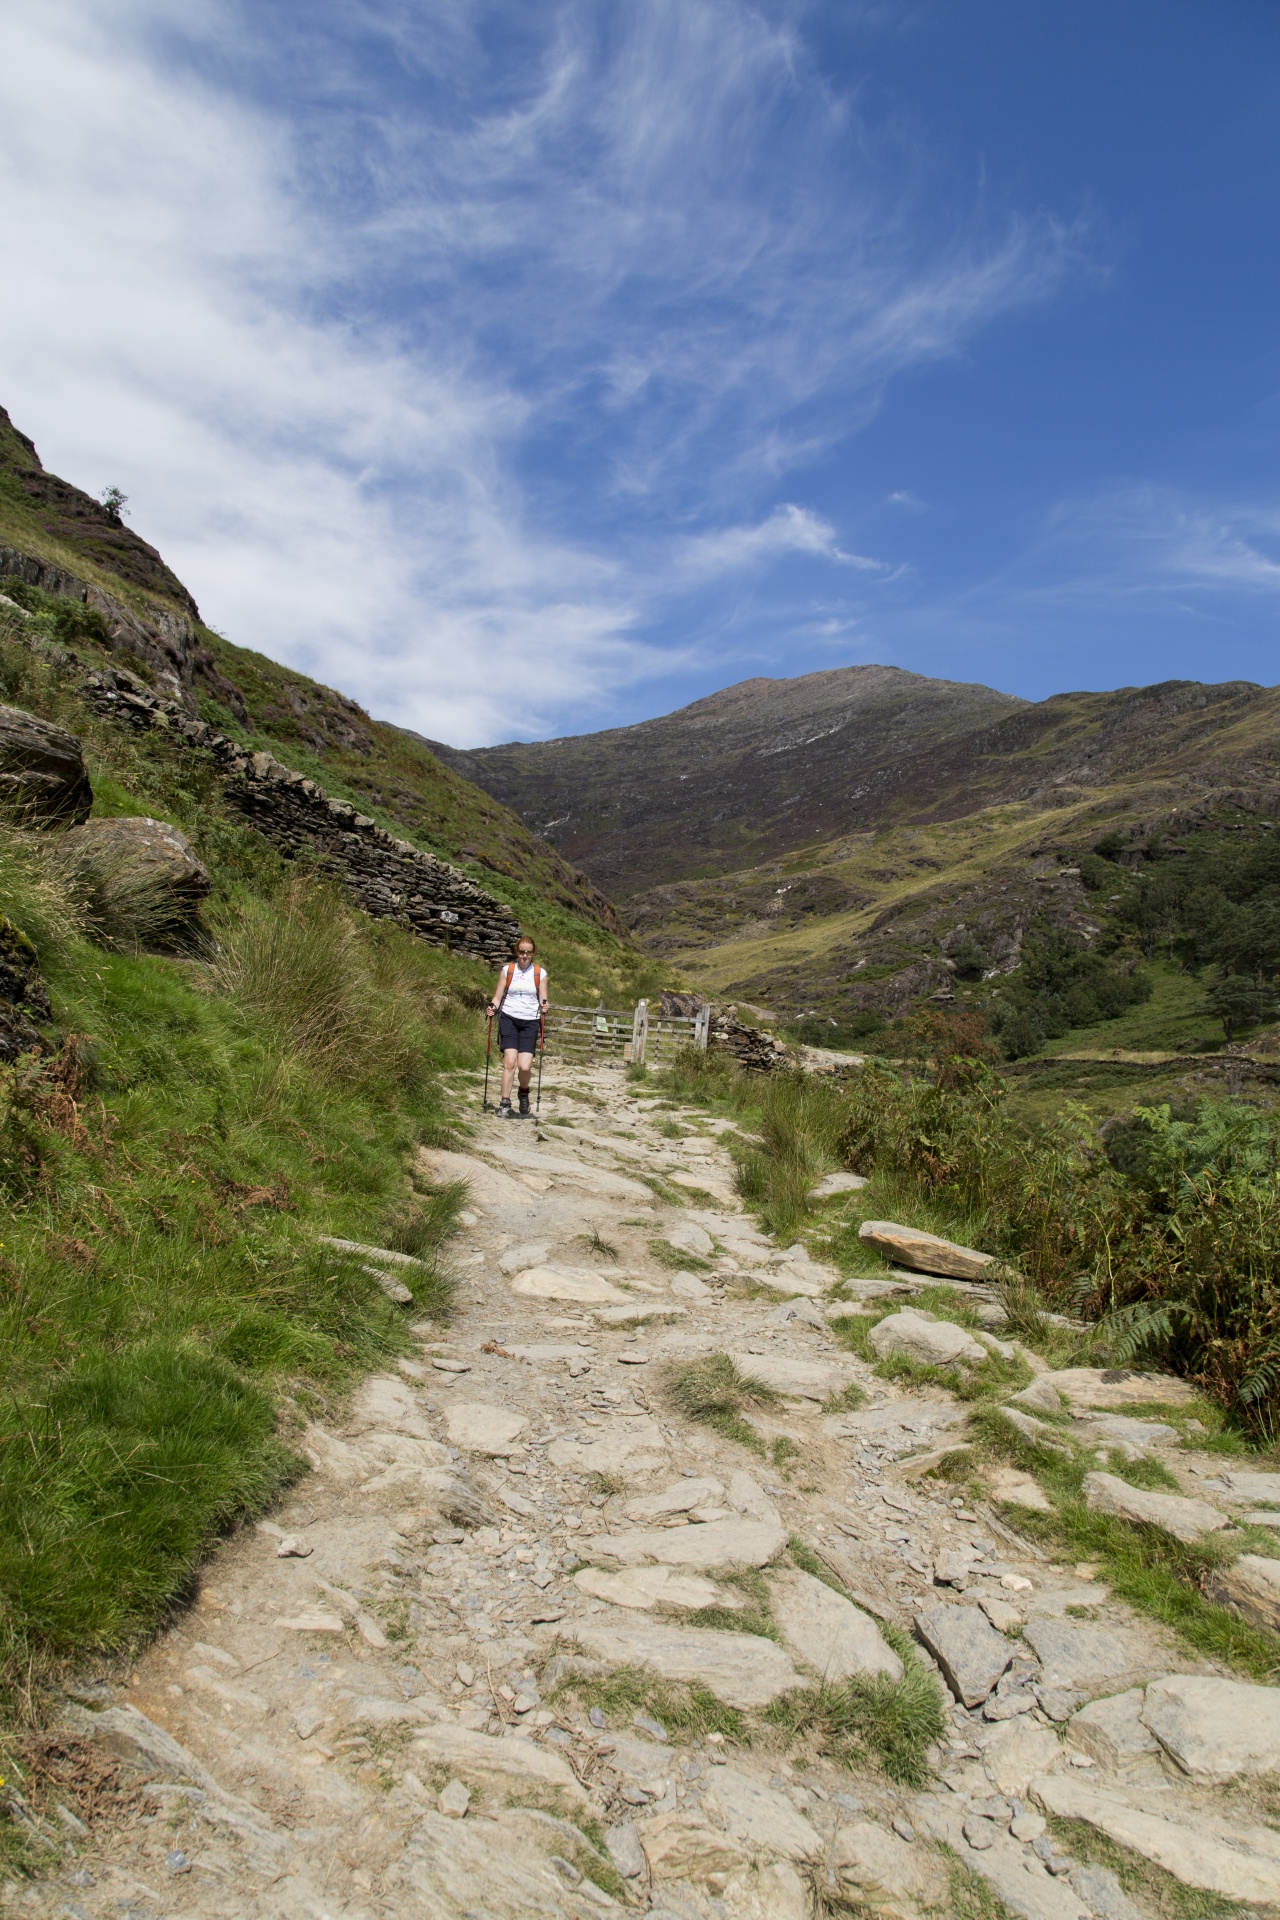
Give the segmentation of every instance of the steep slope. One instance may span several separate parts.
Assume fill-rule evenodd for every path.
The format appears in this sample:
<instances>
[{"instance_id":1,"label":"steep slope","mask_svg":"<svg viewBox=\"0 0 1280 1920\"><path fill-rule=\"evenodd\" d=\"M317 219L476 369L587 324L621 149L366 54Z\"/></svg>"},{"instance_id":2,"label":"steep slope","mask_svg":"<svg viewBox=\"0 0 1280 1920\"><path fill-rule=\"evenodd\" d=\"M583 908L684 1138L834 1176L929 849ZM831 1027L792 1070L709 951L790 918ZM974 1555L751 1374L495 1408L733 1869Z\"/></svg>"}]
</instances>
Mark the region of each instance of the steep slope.
<instances>
[{"instance_id":1,"label":"steep slope","mask_svg":"<svg viewBox=\"0 0 1280 1920\"><path fill-rule=\"evenodd\" d=\"M588 736L462 752L431 742L437 757L492 793L585 869L619 902L661 882L730 871L828 839L863 817L878 819L904 768L926 768L939 753L963 760L966 741L1017 715L1026 703L982 686L931 680L896 668L860 665L791 679L752 679L661 718Z\"/></svg>"},{"instance_id":2,"label":"steep slope","mask_svg":"<svg viewBox=\"0 0 1280 1920\"><path fill-rule=\"evenodd\" d=\"M248 650L236 646L203 625L194 599L157 552L96 499L44 469L34 446L0 407L0 590L32 610L56 613L60 637L74 644L104 647L166 694L250 747L265 749L432 853L455 862L509 899L518 912L551 908L619 935L624 931L615 911L598 888L473 782L441 764L419 739L374 719L346 696Z\"/></svg>"}]
</instances>

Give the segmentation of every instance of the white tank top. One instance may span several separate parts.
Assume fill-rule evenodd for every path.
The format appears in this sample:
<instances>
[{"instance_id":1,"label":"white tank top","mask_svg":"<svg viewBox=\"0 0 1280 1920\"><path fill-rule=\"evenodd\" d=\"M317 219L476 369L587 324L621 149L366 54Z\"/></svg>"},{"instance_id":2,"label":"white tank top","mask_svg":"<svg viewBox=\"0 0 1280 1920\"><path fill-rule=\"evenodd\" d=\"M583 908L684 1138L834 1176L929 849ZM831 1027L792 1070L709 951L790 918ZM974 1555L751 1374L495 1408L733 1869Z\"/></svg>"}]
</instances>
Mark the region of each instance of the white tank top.
<instances>
[{"instance_id":1,"label":"white tank top","mask_svg":"<svg viewBox=\"0 0 1280 1920\"><path fill-rule=\"evenodd\" d=\"M541 1010L538 989L540 968L534 963L522 970L517 965L512 972L509 989L501 1003L500 1010L516 1020L525 1021L537 1019Z\"/></svg>"}]
</instances>

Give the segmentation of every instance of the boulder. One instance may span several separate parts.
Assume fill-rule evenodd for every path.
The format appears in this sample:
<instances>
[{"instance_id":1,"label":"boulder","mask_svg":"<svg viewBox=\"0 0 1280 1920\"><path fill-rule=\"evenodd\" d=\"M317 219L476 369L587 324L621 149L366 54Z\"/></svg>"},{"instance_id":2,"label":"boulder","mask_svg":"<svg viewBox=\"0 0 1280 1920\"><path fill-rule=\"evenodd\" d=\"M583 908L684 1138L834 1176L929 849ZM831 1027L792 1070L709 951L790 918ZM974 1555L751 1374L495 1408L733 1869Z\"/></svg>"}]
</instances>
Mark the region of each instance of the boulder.
<instances>
[{"instance_id":1,"label":"boulder","mask_svg":"<svg viewBox=\"0 0 1280 1920\"><path fill-rule=\"evenodd\" d=\"M32 942L4 916L0 913L0 1059L13 1061L26 1052L47 1052L52 1049L33 1022L50 1023L53 1017L51 1002L40 972L38 955Z\"/></svg>"},{"instance_id":2,"label":"boulder","mask_svg":"<svg viewBox=\"0 0 1280 1920\"><path fill-rule=\"evenodd\" d=\"M1229 1608L1251 1624L1274 1633L1280 1633L1280 1561L1264 1556L1242 1555L1233 1565L1210 1571L1202 1583L1208 1597Z\"/></svg>"},{"instance_id":3,"label":"boulder","mask_svg":"<svg viewBox=\"0 0 1280 1920\"><path fill-rule=\"evenodd\" d=\"M1182 1770L1192 1776L1215 1781L1271 1772L1280 1767L1280 1689L1206 1675L1170 1675L1152 1683L1147 1689L1141 1720Z\"/></svg>"},{"instance_id":4,"label":"boulder","mask_svg":"<svg viewBox=\"0 0 1280 1920\"><path fill-rule=\"evenodd\" d=\"M1040 1616L1032 1617L1024 1628L1024 1638L1042 1662L1042 1687L1091 1695L1120 1680L1148 1673L1158 1657L1150 1643L1136 1631L1121 1626L1086 1623Z\"/></svg>"},{"instance_id":5,"label":"boulder","mask_svg":"<svg viewBox=\"0 0 1280 1920\"><path fill-rule=\"evenodd\" d=\"M977 1607L942 1603L924 1609L915 1616L915 1625L922 1642L934 1656L953 1694L965 1707L976 1707L986 1699L1012 1660L1013 1648L991 1625L984 1612Z\"/></svg>"},{"instance_id":6,"label":"boulder","mask_svg":"<svg viewBox=\"0 0 1280 1920\"><path fill-rule=\"evenodd\" d=\"M1072 1716L1067 1729L1068 1740L1103 1766L1114 1770L1132 1764L1148 1754L1159 1752L1158 1743L1141 1718L1144 1702L1143 1689L1133 1688L1091 1702Z\"/></svg>"},{"instance_id":7,"label":"boulder","mask_svg":"<svg viewBox=\"0 0 1280 1920\"><path fill-rule=\"evenodd\" d=\"M887 1644L873 1619L823 1582L803 1571L788 1568L769 1577L770 1607L787 1651L826 1681L837 1681L852 1675L888 1674L895 1681L902 1678L903 1668L900 1658Z\"/></svg>"},{"instance_id":8,"label":"boulder","mask_svg":"<svg viewBox=\"0 0 1280 1920\"><path fill-rule=\"evenodd\" d=\"M623 1878L636 1879L644 1874L646 1865L645 1855L635 1827L629 1823L621 1823L604 1830L604 1843L614 1867Z\"/></svg>"},{"instance_id":9,"label":"boulder","mask_svg":"<svg viewBox=\"0 0 1280 1920\"><path fill-rule=\"evenodd\" d=\"M725 1884L721 1904L724 1920L812 1920L813 1910L809 1887L796 1868L786 1861L775 1861L749 1869L741 1869L729 1876Z\"/></svg>"},{"instance_id":10,"label":"boulder","mask_svg":"<svg viewBox=\"0 0 1280 1920\"><path fill-rule=\"evenodd\" d=\"M785 1650L762 1636L716 1630L683 1629L646 1622L615 1622L590 1619L573 1621L572 1636L588 1654L613 1666L646 1666L666 1679L708 1687L725 1704L742 1709L762 1708L785 1692L804 1684Z\"/></svg>"},{"instance_id":11,"label":"boulder","mask_svg":"<svg viewBox=\"0 0 1280 1920\"><path fill-rule=\"evenodd\" d=\"M1191 1819L1184 1810L1172 1810L1168 1818L1133 1806L1116 1791L1094 1785L1069 1771L1038 1778L1031 1789L1049 1814L1087 1822L1116 1842L1144 1856L1185 1885L1242 1903L1269 1905L1280 1903L1280 1836L1271 1829L1222 1820L1199 1808Z\"/></svg>"},{"instance_id":12,"label":"boulder","mask_svg":"<svg viewBox=\"0 0 1280 1920\"><path fill-rule=\"evenodd\" d=\"M1157 1525L1187 1544L1193 1544L1206 1533L1227 1528L1231 1523L1229 1517L1206 1503L1183 1496L1137 1488L1109 1473L1093 1472L1086 1475L1083 1483L1087 1505L1091 1510L1113 1514L1130 1521Z\"/></svg>"},{"instance_id":13,"label":"boulder","mask_svg":"<svg viewBox=\"0 0 1280 1920\"><path fill-rule=\"evenodd\" d=\"M13 707L0 704L0 809L12 823L20 826L75 825L87 819L94 799L79 740L59 725Z\"/></svg>"},{"instance_id":14,"label":"boulder","mask_svg":"<svg viewBox=\"0 0 1280 1920\"><path fill-rule=\"evenodd\" d=\"M950 1322L927 1320L909 1308L904 1308L878 1322L871 1330L868 1339L873 1350L881 1360L897 1353L919 1363L945 1366L960 1362L971 1365L985 1363L988 1357L985 1349L975 1341L967 1330Z\"/></svg>"},{"instance_id":15,"label":"boulder","mask_svg":"<svg viewBox=\"0 0 1280 1920\"><path fill-rule=\"evenodd\" d=\"M890 1222L866 1221L859 1228L859 1238L893 1261L913 1271L965 1280L981 1280L990 1277L990 1271L997 1263L992 1256L956 1244L924 1231Z\"/></svg>"},{"instance_id":16,"label":"boulder","mask_svg":"<svg viewBox=\"0 0 1280 1920\"><path fill-rule=\"evenodd\" d=\"M195 929L201 904L211 891L212 880L183 834L168 823L144 817L91 820L70 830L62 839L61 854L85 907L91 930L108 944L130 947L165 947L183 943Z\"/></svg>"},{"instance_id":17,"label":"boulder","mask_svg":"<svg viewBox=\"0 0 1280 1920\"><path fill-rule=\"evenodd\" d=\"M1124 1415L1103 1413L1091 1416L1084 1423L1084 1437L1090 1441L1097 1440L1118 1442L1124 1447L1137 1449L1168 1444L1177 1441L1180 1437L1178 1430L1164 1422L1142 1420Z\"/></svg>"}]
</instances>

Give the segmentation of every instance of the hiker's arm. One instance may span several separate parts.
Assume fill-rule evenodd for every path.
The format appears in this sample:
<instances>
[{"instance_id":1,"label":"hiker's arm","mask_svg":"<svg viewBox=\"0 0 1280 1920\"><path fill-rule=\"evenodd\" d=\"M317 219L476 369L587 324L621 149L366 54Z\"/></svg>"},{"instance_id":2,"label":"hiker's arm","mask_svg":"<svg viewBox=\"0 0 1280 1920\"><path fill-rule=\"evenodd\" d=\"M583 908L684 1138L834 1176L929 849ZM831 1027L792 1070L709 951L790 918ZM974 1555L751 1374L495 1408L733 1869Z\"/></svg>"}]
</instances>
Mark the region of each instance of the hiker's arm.
<instances>
[{"instance_id":1,"label":"hiker's arm","mask_svg":"<svg viewBox=\"0 0 1280 1920\"><path fill-rule=\"evenodd\" d=\"M487 1010L489 1015L496 1015L499 1011L504 989L504 979L506 972L505 966L499 973L494 992L490 999Z\"/></svg>"},{"instance_id":2,"label":"hiker's arm","mask_svg":"<svg viewBox=\"0 0 1280 1920\"><path fill-rule=\"evenodd\" d=\"M549 983L546 969L541 969L539 978L540 982L539 991L540 1004L543 1014L548 1010Z\"/></svg>"}]
</instances>

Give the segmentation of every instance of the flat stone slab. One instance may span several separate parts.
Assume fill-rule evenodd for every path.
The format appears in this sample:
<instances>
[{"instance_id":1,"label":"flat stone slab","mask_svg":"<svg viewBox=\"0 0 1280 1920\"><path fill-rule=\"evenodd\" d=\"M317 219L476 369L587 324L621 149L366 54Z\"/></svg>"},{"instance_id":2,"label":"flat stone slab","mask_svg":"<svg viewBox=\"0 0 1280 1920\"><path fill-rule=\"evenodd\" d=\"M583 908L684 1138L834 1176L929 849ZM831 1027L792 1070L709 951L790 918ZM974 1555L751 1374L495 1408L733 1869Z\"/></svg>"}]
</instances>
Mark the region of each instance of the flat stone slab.
<instances>
[{"instance_id":1,"label":"flat stone slab","mask_svg":"<svg viewBox=\"0 0 1280 1920\"><path fill-rule=\"evenodd\" d=\"M848 1437L864 1444L903 1454L925 1445L947 1430L967 1423L969 1409L954 1401L933 1401L906 1398L832 1417L823 1423L824 1431L835 1437Z\"/></svg>"},{"instance_id":2,"label":"flat stone slab","mask_svg":"<svg viewBox=\"0 0 1280 1920\"><path fill-rule=\"evenodd\" d=\"M500 1133L485 1142L487 1150L522 1174L528 1172L569 1179L593 1192L651 1201L653 1196L648 1187L624 1176L568 1157L533 1150L523 1144L523 1137L514 1138Z\"/></svg>"},{"instance_id":3,"label":"flat stone slab","mask_svg":"<svg viewBox=\"0 0 1280 1920\"><path fill-rule=\"evenodd\" d=\"M1091 1415L1084 1423L1089 1438L1096 1436L1138 1447L1157 1446L1178 1441L1181 1437L1177 1429L1163 1422L1145 1421L1129 1416L1114 1414Z\"/></svg>"},{"instance_id":4,"label":"flat stone slab","mask_svg":"<svg viewBox=\"0 0 1280 1920\"><path fill-rule=\"evenodd\" d=\"M746 1518L737 1518L704 1524L598 1535L586 1542L589 1553L631 1566L651 1562L709 1570L737 1566L764 1566L776 1557L787 1541L785 1529L774 1523Z\"/></svg>"},{"instance_id":5,"label":"flat stone slab","mask_svg":"<svg viewBox=\"0 0 1280 1920\"><path fill-rule=\"evenodd\" d=\"M615 1605L638 1610L649 1610L656 1606L667 1606L689 1610L696 1610L716 1606L739 1611L746 1603L733 1590L694 1574L682 1572L665 1565L647 1565L627 1568L613 1574L594 1567L581 1568L574 1576L574 1583L581 1592Z\"/></svg>"},{"instance_id":6,"label":"flat stone slab","mask_svg":"<svg viewBox=\"0 0 1280 1920\"><path fill-rule=\"evenodd\" d=\"M672 1320L687 1316L688 1309L673 1302L654 1303L634 1301L619 1305L607 1305L594 1308L593 1317L601 1326L626 1326L643 1324L656 1320Z\"/></svg>"},{"instance_id":7,"label":"flat stone slab","mask_svg":"<svg viewBox=\"0 0 1280 1920\"><path fill-rule=\"evenodd\" d=\"M1134 1688L1091 1702L1073 1715L1068 1725L1068 1740L1106 1767L1117 1770L1159 1750L1158 1743L1141 1718L1145 1695L1141 1688Z\"/></svg>"},{"instance_id":8,"label":"flat stone slab","mask_svg":"<svg viewBox=\"0 0 1280 1920\"><path fill-rule=\"evenodd\" d=\"M914 1228L886 1221L865 1221L859 1228L859 1239L912 1271L953 1278L975 1280L986 1278L997 1263L993 1257Z\"/></svg>"},{"instance_id":9,"label":"flat stone slab","mask_svg":"<svg viewBox=\"0 0 1280 1920\"><path fill-rule=\"evenodd\" d=\"M715 1249L711 1235L702 1227L690 1220L681 1220L665 1231L664 1237L667 1243L678 1251L688 1253L698 1257L707 1258L713 1255Z\"/></svg>"},{"instance_id":10,"label":"flat stone slab","mask_svg":"<svg viewBox=\"0 0 1280 1920\"><path fill-rule=\"evenodd\" d=\"M446 1430L450 1443L461 1449L495 1457L507 1454L527 1425L526 1419L509 1408L476 1401L468 1402L450 1401L445 1414Z\"/></svg>"},{"instance_id":11,"label":"flat stone slab","mask_svg":"<svg viewBox=\"0 0 1280 1920\"><path fill-rule=\"evenodd\" d=\"M979 1607L941 1604L925 1608L914 1617L920 1638L935 1657L952 1692L963 1705L972 1708L984 1702L1012 1660L1013 1648L1003 1635L997 1632Z\"/></svg>"},{"instance_id":12,"label":"flat stone slab","mask_svg":"<svg viewBox=\"0 0 1280 1920\"><path fill-rule=\"evenodd\" d=\"M878 1322L869 1332L869 1344L880 1359L901 1355L919 1363L944 1366L960 1362L967 1364L985 1364L989 1354L966 1329L947 1321L925 1319L909 1308L904 1308Z\"/></svg>"},{"instance_id":13,"label":"flat stone slab","mask_svg":"<svg viewBox=\"0 0 1280 1920\"><path fill-rule=\"evenodd\" d=\"M1127 1520L1157 1525L1185 1543L1193 1544L1206 1533L1227 1528L1231 1519L1216 1508L1184 1496L1137 1488L1111 1474L1093 1472L1086 1475L1083 1483L1087 1505L1091 1510L1113 1514Z\"/></svg>"},{"instance_id":14,"label":"flat stone slab","mask_svg":"<svg viewBox=\"0 0 1280 1920\"><path fill-rule=\"evenodd\" d=\"M1221 1475L1232 1495L1244 1500L1280 1504L1280 1473L1233 1470L1226 1471Z\"/></svg>"},{"instance_id":15,"label":"flat stone slab","mask_svg":"<svg viewBox=\"0 0 1280 1920\"><path fill-rule=\"evenodd\" d=\"M1034 1511L1053 1512L1052 1503L1032 1475L1011 1467L1000 1467L993 1471L989 1479L990 1492L995 1500L1023 1506Z\"/></svg>"},{"instance_id":16,"label":"flat stone slab","mask_svg":"<svg viewBox=\"0 0 1280 1920\"><path fill-rule=\"evenodd\" d=\"M1280 1689L1204 1675L1170 1675L1149 1685L1142 1710L1143 1723L1186 1774L1221 1782L1242 1775L1263 1774L1280 1768Z\"/></svg>"},{"instance_id":17,"label":"flat stone slab","mask_svg":"<svg viewBox=\"0 0 1280 1920\"><path fill-rule=\"evenodd\" d=\"M704 1505L723 1504L726 1498L726 1488L720 1480L709 1477L696 1477L683 1479L660 1491L630 1500L625 1509L626 1516L634 1521L642 1522L685 1513Z\"/></svg>"},{"instance_id":18,"label":"flat stone slab","mask_svg":"<svg viewBox=\"0 0 1280 1920\"><path fill-rule=\"evenodd\" d=\"M1159 1664L1160 1656L1137 1631L1118 1626L1079 1622L1040 1615L1030 1619L1023 1630L1024 1638L1042 1662L1044 1687L1090 1694L1098 1692L1120 1680L1147 1673Z\"/></svg>"},{"instance_id":19,"label":"flat stone slab","mask_svg":"<svg viewBox=\"0 0 1280 1920\"><path fill-rule=\"evenodd\" d=\"M1038 1723L1028 1715L1021 1715L997 1725L983 1746L983 1761L999 1792L1020 1797L1025 1796L1031 1780L1038 1775L1052 1770L1061 1758L1062 1750L1055 1730Z\"/></svg>"},{"instance_id":20,"label":"flat stone slab","mask_svg":"<svg viewBox=\"0 0 1280 1920\"><path fill-rule=\"evenodd\" d=\"M1272 1632L1280 1632L1280 1561L1259 1555L1242 1555L1233 1565L1212 1570L1204 1580L1204 1590L1211 1599L1228 1606L1251 1624Z\"/></svg>"},{"instance_id":21,"label":"flat stone slab","mask_svg":"<svg viewBox=\"0 0 1280 1920\"><path fill-rule=\"evenodd\" d=\"M513 1275L526 1269L542 1266L550 1259L551 1245L543 1240L514 1246L503 1253L498 1260L499 1269L506 1275Z\"/></svg>"},{"instance_id":22,"label":"flat stone slab","mask_svg":"<svg viewBox=\"0 0 1280 1920\"><path fill-rule=\"evenodd\" d=\"M1031 1789L1045 1810L1062 1818L1083 1820L1163 1868L1183 1884L1243 1903L1280 1903L1280 1834L1266 1828L1228 1824L1197 1808L1194 1819L1176 1810L1168 1818L1136 1807L1119 1794L1064 1773L1039 1777Z\"/></svg>"},{"instance_id":23,"label":"flat stone slab","mask_svg":"<svg viewBox=\"0 0 1280 1920\"><path fill-rule=\"evenodd\" d=\"M784 1692L805 1684L786 1652L774 1642L757 1635L668 1627L653 1623L574 1621L572 1633L588 1654L613 1666L631 1665L647 1667L669 1680L706 1686L726 1704L743 1709L764 1707Z\"/></svg>"},{"instance_id":24,"label":"flat stone slab","mask_svg":"<svg viewBox=\"0 0 1280 1920\"><path fill-rule=\"evenodd\" d=\"M1140 1372L1124 1368L1098 1369L1081 1367L1053 1371L1049 1377L1054 1385L1074 1407L1113 1410L1132 1404L1185 1405L1195 1398L1194 1391L1186 1382L1175 1376Z\"/></svg>"},{"instance_id":25,"label":"flat stone slab","mask_svg":"<svg viewBox=\"0 0 1280 1920\"><path fill-rule=\"evenodd\" d=\"M729 1355L741 1375L759 1380L778 1394L820 1401L841 1388L851 1376L843 1369L827 1362L810 1361L782 1354L755 1354L738 1351Z\"/></svg>"},{"instance_id":26,"label":"flat stone slab","mask_svg":"<svg viewBox=\"0 0 1280 1920\"><path fill-rule=\"evenodd\" d=\"M522 1297L596 1305L626 1305L629 1297L601 1275L591 1270L540 1265L522 1271L512 1279L511 1290Z\"/></svg>"},{"instance_id":27,"label":"flat stone slab","mask_svg":"<svg viewBox=\"0 0 1280 1920\"><path fill-rule=\"evenodd\" d=\"M465 1780L476 1779L506 1788L555 1788L579 1806L588 1804L588 1797L567 1762L553 1751L528 1740L497 1738L440 1722L415 1737L411 1752L422 1754Z\"/></svg>"},{"instance_id":28,"label":"flat stone slab","mask_svg":"<svg viewBox=\"0 0 1280 1920\"><path fill-rule=\"evenodd\" d=\"M528 1188L514 1176L477 1157L448 1150L420 1147L415 1156L415 1165L433 1184L442 1184L461 1179L469 1184L469 1201L484 1207L513 1206L528 1207Z\"/></svg>"},{"instance_id":29,"label":"flat stone slab","mask_svg":"<svg viewBox=\"0 0 1280 1920\"><path fill-rule=\"evenodd\" d=\"M876 1823L865 1820L839 1827L834 1837L828 1863L841 1893L850 1899L860 1912L881 1912L896 1916L917 1915L923 1909L931 1914L943 1911L949 1885L943 1863L931 1849L907 1841Z\"/></svg>"},{"instance_id":30,"label":"flat stone slab","mask_svg":"<svg viewBox=\"0 0 1280 1920\"><path fill-rule=\"evenodd\" d=\"M727 1831L758 1855L794 1860L819 1858L825 1849L821 1837L784 1794L729 1765L715 1768L711 1786L724 1817Z\"/></svg>"},{"instance_id":31,"label":"flat stone slab","mask_svg":"<svg viewBox=\"0 0 1280 1920\"><path fill-rule=\"evenodd\" d=\"M800 1569L786 1569L773 1574L768 1581L772 1614L790 1654L826 1681L837 1681L851 1675L885 1673L895 1681L901 1679L904 1668L898 1655L888 1646L872 1618L826 1584Z\"/></svg>"},{"instance_id":32,"label":"flat stone slab","mask_svg":"<svg viewBox=\"0 0 1280 1920\"><path fill-rule=\"evenodd\" d=\"M700 1304L706 1304L716 1297L707 1286L694 1274L680 1270L672 1276L670 1284L673 1293L681 1298Z\"/></svg>"},{"instance_id":33,"label":"flat stone slab","mask_svg":"<svg viewBox=\"0 0 1280 1920\"><path fill-rule=\"evenodd\" d=\"M553 1364L563 1361L576 1361L589 1364L595 1359L594 1351L569 1342L534 1342L530 1343L513 1343L508 1349L512 1356L531 1365Z\"/></svg>"},{"instance_id":34,"label":"flat stone slab","mask_svg":"<svg viewBox=\"0 0 1280 1920\"><path fill-rule=\"evenodd\" d=\"M1009 1396L1009 1404L1037 1413L1059 1414L1063 1408L1062 1395L1049 1377L1041 1375L1020 1391Z\"/></svg>"},{"instance_id":35,"label":"flat stone slab","mask_svg":"<svg viewBox=\"0 0 1280 1920\"><path fill-rule=\"evenodd\" d=\"M818 1299L826 1291L822 1281L809 1272L786 1266L753 1267L743 1275L745 1279L785 1298Z\"/></svg>"},{"instance_id":36,"label":"flat stone slab","mask_svg":"<svg viewBox=\"0 0 1280 1920\"><path fill-rule=\"evenodd\" d=\"M646 1415L635 1419L615 1418L608 1432L584 1442L568 1439L557 1440L546 1449L546 1457L551 1465L561 1470L584 1473L620 1471L641 1456L656 1466L664 1465L668 1441L657 1422Z\"/></svg>"}]
</instances>

